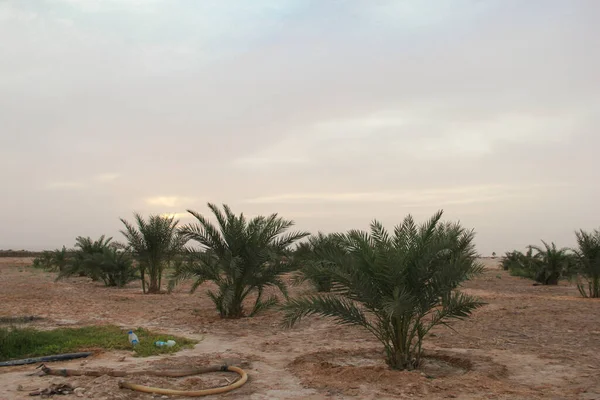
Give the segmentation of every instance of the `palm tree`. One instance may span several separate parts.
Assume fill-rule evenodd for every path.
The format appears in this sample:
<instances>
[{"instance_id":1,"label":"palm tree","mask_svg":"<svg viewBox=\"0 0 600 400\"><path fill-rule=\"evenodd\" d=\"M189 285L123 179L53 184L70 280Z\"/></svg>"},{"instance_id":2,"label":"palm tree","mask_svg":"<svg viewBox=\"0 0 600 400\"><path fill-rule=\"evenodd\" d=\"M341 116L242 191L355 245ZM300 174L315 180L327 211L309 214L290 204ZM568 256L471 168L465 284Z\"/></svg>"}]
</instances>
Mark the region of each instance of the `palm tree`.
<instances>
[{"instance_id":1,"label":"palm tree","mask_svg":"<svg viewBox=\"0 0 600 400\"><path fill-rule=\"evenodd\" d=\"M61 250L57 249L50 251L44 251L40 256L35 258L33 262L33 267L41 268L53 272L62 272L67 266L69 262L70 256L70 252L64 245Z\"/></svg>"},{"instance_id":2,"label":"palm tree","mask_svg":"<svg viewBox=\"0 0 600 400\"><path fill-rule=\"evenodd\" d=\"M530 249L538 252L533 256L538 260L537 265L537 270L534 279L538 282L544 285L557 285L560 279L569 273L572 258L569 254L569 248L557 248L553 241L550 245L546 242L542 241L544 247L534 246L529 246Z\"/></svg>"},{"instance_id":3,"label":"palm tree","mask_svg":"<svg viewBox=\"0 0 600 400\"><path fill-rule=\"evenodd\" d=\"M113 245L112 238L107 238L103 235L97 240L93 240L89 237L84 237L80 236L76 238L76 244L74 249L69 255L65 255L65 248L59 253L55 250L54 262L58 263L62 261L62 266L59 270L57 280L77 274L89 277L95 281L102 280L106 286L112 286L121 287L136 278L136 274L132 264L130 254L123 252L119 252Z\"/></svg>"},{"instance_id":4,"label":"palm tree","mask_svg":"<svg viewBox=\"0 0 600 400\"><path fill-rule=\"evenodd\" d=\"M307 241L299 244L293 254L293 260L296 265L300 265L299 273L295 277L294 283L299 284L307 280L311 282L319 292L330 292L332 284L331 278L329 272L328 264L325 260L332 254L344 251L343 244L338 235L334 234L324 234L320 232L316 235L310 236Z\"/></svg>"},{"instance_id":5,"label":"palm tree","mask_svg":"<svg viewBox=\"0 0 600 400\"><path fill-rule=\"evenodd\" d=\"M187 240L180 235L177 229L179 221L171 217L166 217L159 215L152 215L146 220L139 214L135 212L134 217L136 226L121 218L121 222L125 225L125 230L120 231L125 237L128 243L128 248L133 254L138 264L144 293L159 293L161 289L163 270L183 248ZM145 281L148 274L149 282Z\"/></svg>"},{"instance_id":6,"label":"palm tree","mask_svg":"<svg viewBox=\"0 0 600 400\"><path fill-rule=\"evenodd\" d=\"M274 295L263 301L262 297L265 289L270 286L278 288L287 297L286 285L281 278L282 274L289 271L293 267L286 260L289 246L309 234L304 232L285 232L294 225L293 221L283 219L274 214L267 217L259 216L247 220L244 214L234 215L228 205L223 205L223 212L214 204L208 203L209 208L217 219L217 225L212 224L205 216L191 210L187 211L196 218L197 223L185 225L180 231L185 238L197 242L200 246L200 250L188 249L189 259L177 267L170 284L170 289L183 280L191 278L196 279L190 292L194 292L204 281L213 281L219 290L208 292L222 318L239 318L245 315L244 301L252 292L257 294L250 316L278 302Z\"/></svg>"},{"instance_id":7,"label":"palm tree","mask_svg":"<svg viewBox=\"0 0 600 400\"><path fill-rule=\"evenodd\" d=\"M477 299L454 290L464 281L481 272L483 267L476 262L476 253L473 243L474 233L463 228L457 223L441 223L442 211L438 211L427 223L417 226L409 214L391 235L378 221L374 221L369 232L353 230L339 236L346 248L346 253L339 253L327 258L333 283L332 294L316 294L290 300L283 307L285 313L284 324L291 327L304 316L316 314L333 318L336 323L362 326L373 334L385 347L387 363L394 369L412 369L420 366L423 339L434 326L447 323L452 319L462 319L468 317L473 310L484 304Z\"/></svg>"},{"instance_id":8,"label":"palm tree","mask_svg":"<svg viewBox=\"0 0 600 400\"><path fill-rule=\"evenodd\" d=\"M583 297L600 298L600 230L595 230L591 233L580 230L576 235L578 245L578 249L574 250L577 260L577 264L579 271L587 278L587 293L585 285L578 283L578 287L579 291Z\"/></svg>"},{"instance_id":9,"label":"palm tree","mask_svg":"<svg viewBox=\"0 0 600 400\"><path fill-rule=\"evenodd\" d=\"M63 245L63 251L60 253L55 249L55 262L61 261L61 265L56 281L73 275L86 276L95 281L100 280L100 275L98 269L90 261L93 256L102 253L110 244L112 238L106 238L103 234L99 239L93 240L89 237L77 236L74 249L68 255Z\"/></svg>"},{"instance_id":10,"label":"palm tree","mask_svg":"<svg viewBox=\"0 0 600 400\"><path fill-rule=\"evenodd\" d=\"M533 248L529 246L527 252L523 253L517 250L505 253L501 260L501 265L504 270L508 270L511 275L523 277L530 279L535 279L541 266L541 257L539 252L534 253Z\"/></svg>"}]
</instances>

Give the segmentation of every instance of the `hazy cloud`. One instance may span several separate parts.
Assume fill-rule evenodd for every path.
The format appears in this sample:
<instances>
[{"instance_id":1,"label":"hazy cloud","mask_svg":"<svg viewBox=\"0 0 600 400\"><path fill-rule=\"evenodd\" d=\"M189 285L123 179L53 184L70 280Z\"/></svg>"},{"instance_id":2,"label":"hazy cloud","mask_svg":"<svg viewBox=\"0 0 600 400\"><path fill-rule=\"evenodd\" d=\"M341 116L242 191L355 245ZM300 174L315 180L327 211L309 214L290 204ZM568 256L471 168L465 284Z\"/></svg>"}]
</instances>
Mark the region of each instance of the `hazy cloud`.
<instances>
[{"instance_id":1,"label":"hazy cloud","mask_svg":"<svg viewBox=\"0 0 600 400\"><path fill-rule=\"evenodd\" d=\"M120 175L121 174L115 173L104 173L95 176L95 179L100 182L106 183L115 181L115 180L119 179Z\"/></svg>"},{"instance_id":2,"label":"hazy cloud","mask_svg":"<svg viewBox=\"0 0 600 400\"><path fill-rule=\"evenodd\" d=\"M72 181L56 181L54 182L50 182L46 183L45 188L50 190L57 189L57 190L64 189L81 189L85 187L86 185L80 182Z\"/></svg>"},{"instance_id":3,"label":"hazy cloud","mask_svg":"<svg viewBox=\"0 0 600 400\"><path fill-rule=\"evenodd\" d=\"M481 252L501 251L545 238L567 246L573 243L573 229L599 227L600 221L594 218L600 195L596 155L600 140L597 130L600 120L600 54L599 2L592 0L458 0L443 4L434 0L401 0L326 2L291 0L226 1L146 0L8 0L0 4L0 116L0 179L10 190L0 200L0 247L47 248L71 243L76 235L117 234L119 219L134 212L183 214L187 207L206 213L205 200L227 204L250 215L275 212L295 218L299 228L317 231L367 227L373 217L394 225L410 212L423 219L442 206L448 218L459 219L477 230Z\"/></svg>"}]
</instances>

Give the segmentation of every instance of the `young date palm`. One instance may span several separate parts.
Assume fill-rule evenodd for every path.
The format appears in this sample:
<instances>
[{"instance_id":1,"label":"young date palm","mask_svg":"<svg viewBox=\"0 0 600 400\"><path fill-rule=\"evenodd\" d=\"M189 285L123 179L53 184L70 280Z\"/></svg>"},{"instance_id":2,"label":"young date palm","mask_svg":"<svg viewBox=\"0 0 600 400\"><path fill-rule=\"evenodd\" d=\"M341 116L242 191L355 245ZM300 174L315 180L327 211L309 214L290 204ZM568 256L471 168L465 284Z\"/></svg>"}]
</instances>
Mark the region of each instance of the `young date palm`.
<instances>
[{"instance_id":1,"label":"young date palm","mask_svg":"<svg viewBox=\"0 0 600 400\"><path fill-rule=\"evenodd\" d=\"M560 279L569 273L569 270L572 262L572 258L569 254L569 248L557 248L554 242L550 244L544 241L542 241L544 247L534 246L529 247L538 253L534 256L537 260L537 270L534 279L538 282L544 285L557 285Z\"/></svg>"},{"instance_id":2,"label":"young date palm","mask_svg":"<svg viewBox=\"0 0 600 400\"><path fill-rule=\"evenodd\" d=\"M370 332L384 345L388 364L395 369L413 369L418 367L421 360L423 339L434 326L447 323L452 319L467 318L473 310L484 304L477 299L454 290L463 282L482 270L482 266L476 262L476 254L473 243L474 233L463 228L457 223L441 223L442 210L424 224L417 226L410 214L390 235L377 220L371 224L370 233L354 230L339 236L346 248L346 253L331 254L325 261L329 264L333 285L331 294L318 294L290 300L283 307L285 312L284 323L291 327L304 316L315 314L331 317L338 323L362 326Z\"/></svg>"},{"instance_id":3,"label":"young date palm","mask_svg":"<svg viewBox=\"0 0 600 400\"><path fill-rule=\"evenodd\" d=\"M134 214L136 226L123 219L121 221L126 229L120 231L128 241L128 248L133 254L138 264L144 293L159 293L161 289L163 270L184 247L186 240L179 233L177 229L179 221L171 217L165 217L158 215L150 215L146 221L139 213ZM148 282L145 281L148 274Z\"/></svg>"},{"instance_id":4,"label":"young date palm","mask_svg":"<svg viewBox=\"0 0 600 400\"><path fill-rule=\"evenodd\" d=\"M592 233L581 230L576 233L578 247L575 251L578 269L580 273L584 275L587 280L587 293L585 284L579 283L577 284L579 291L583 297L600 298L600 230L594 230Z\"/></svg>"},{"instance_id":5,"label":"young date palm","mask_svg":"<svg viewBox=\"0 0 600 400\"><path fill-rule=\"evenodd\" d=\"M518 276L530 279L536 279L538 272L542 266L541 261L541 257L539 252L534 253L533 247L528 247L527 253L523 253L517 250L505 253L501 261L502 268L509 271L511 275Z\"/></svg>"},{"instance_id":6,"label":"young date palm","mask_svg":"<svg viewBox=\"0 0 600 400\"><path fill-rule=\"evenodd\" d=\"M97 269L90 261L93 256L97 254L101 254L109 245L112 239L113 238L106 238L103 234L99 239L94 240L89 237L78 236L76 239L76 243L74 248L69 256L67 256L62 268L59 269L58 280L75 275L90 277L92 280L96 281L101 278Z\"/></svg>"},{"instance_id":7,"label":"young date palm","mask_svg":"<svg viewBox=\"0 0 600 400\"><path fill-rule=\"evenodd\" d=\"M330 292L332 285L331 277L328 274L328 264L326 260L332 253L344 251L339 235L333 234L324 234L320 232L316 235L310 236L306 242L299 244L293 254L294 263L300 266L298 273L295 277L295 283L298 284L307 280L311 282L318 292Z\"/></svg>"},{"instance_id":8,"label":"young date palm","mask_svg":"<svg viewBox=\"0 0 600 400\"><path fill-rule=\"evenodd\" d=\"M277 298L273 296L264 301L262 298L264 289L270 286L277 287L287 298L287 290L285 284L281 279L281 275L290 270L290 265L284 260L288 252L288 247L309 234L304 232L285 232L295 224L274 214L267 217L260 216L247 220L243 214L236 216L227 205L223 205L223 211L209 202L208 206L216 218L217 225L212 224L205 216L191 210L187 211L197 219L197 224L188 224L180 229L183 236L196 242L201 246L200 250L188 249L189 259L177 267L170 285L171 290L178 282L194 277L193 293L204 281L213 281L219 290L207 292L222 318L239 318L245 315L244 300L254 291L257 296L250 316L277 303Z\"/></svg>"}]
</instances>

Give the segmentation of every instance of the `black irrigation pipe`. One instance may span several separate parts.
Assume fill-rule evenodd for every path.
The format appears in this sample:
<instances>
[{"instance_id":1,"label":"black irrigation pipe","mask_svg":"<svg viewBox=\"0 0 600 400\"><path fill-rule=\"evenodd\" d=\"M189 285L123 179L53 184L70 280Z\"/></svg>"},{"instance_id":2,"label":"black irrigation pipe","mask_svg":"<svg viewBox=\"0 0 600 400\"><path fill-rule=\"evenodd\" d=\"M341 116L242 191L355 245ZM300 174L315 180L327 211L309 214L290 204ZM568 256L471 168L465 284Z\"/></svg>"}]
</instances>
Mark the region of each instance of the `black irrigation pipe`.
<instances>
[{"instance_id":1,"label":"black irrigation pipe","mask_svg":"<svg viewBox=\"0 0 600 400\"><path fill-rule=\"evenodd\" d=\"M12 360L8 361L0 362L0 367L11 366L16 366L21 365L32 364L41 362L45 362L60 361L87 357L93 354L92 352L82 352L78 353L72 353L56 355L16 360Z\"/></svg>"}]
</instances>

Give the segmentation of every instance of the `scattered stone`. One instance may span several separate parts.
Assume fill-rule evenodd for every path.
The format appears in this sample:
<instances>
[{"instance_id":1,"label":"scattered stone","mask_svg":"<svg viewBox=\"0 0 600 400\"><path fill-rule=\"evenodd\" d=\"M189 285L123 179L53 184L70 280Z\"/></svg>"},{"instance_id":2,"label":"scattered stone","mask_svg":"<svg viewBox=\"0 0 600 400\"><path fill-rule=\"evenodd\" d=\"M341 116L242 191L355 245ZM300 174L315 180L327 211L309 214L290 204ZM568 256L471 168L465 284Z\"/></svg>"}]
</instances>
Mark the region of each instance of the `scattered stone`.
<instances>
[{"instance_id":1,"label":"scattered stone","mask_svg":"<svg viewBox=\"0 0 600 400\"><path fill-rule=\"evenodd\" d=\"M69 384L52 384L51 386L45 389L41 390L37 390L29 393L30 396L50 397L54 395L66 395L74 393L74 388Z\"/></svg>"}]
</instances>

